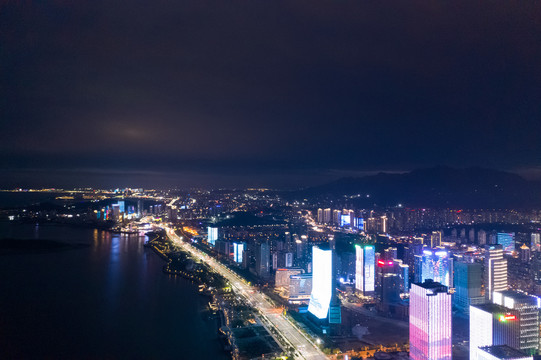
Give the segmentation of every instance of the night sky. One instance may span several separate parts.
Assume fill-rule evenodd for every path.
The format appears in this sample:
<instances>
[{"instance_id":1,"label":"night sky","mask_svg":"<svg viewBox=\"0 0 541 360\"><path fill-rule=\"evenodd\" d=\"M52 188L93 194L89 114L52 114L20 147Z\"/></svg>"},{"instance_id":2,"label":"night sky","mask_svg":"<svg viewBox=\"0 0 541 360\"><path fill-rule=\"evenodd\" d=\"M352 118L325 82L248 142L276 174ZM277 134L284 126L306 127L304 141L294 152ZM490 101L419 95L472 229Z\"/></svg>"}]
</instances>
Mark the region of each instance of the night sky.
<instances>
[{"instance_id":1,"label":"night sky","mask_svg":"<svg viewBox=\"0 0 541 360\"><path fill-rule=\"evenodd\" d=\"M537 1L408 1L148 1L0 1L0 187L29 186L301 186L321 183L336 178L384 171L401 172L421 167L444 165L460 167L479 166L514 171L530 177L541 177L541 3Z\"/></svg>"}]
</instances>

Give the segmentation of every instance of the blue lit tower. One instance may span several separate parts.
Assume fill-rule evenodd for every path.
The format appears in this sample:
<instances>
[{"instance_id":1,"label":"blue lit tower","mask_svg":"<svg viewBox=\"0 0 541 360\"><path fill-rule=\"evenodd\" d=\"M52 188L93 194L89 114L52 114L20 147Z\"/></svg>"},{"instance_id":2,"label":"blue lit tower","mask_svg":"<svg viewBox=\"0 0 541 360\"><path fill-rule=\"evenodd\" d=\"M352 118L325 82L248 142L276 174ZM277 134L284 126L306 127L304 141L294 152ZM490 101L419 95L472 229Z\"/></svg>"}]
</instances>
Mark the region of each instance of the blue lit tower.
<instances>
[{"instance_id":1,"label":"blue lit tower","mask_svg":"<svg viewBox=\"0 0 541 360\"><path fill-rule=\"evenodd\" d=\"M423 282L428 279L438 282L448 287L453 287L453 260L447 250L440 248L432 250L423 250L422 255L415 255L415 265L414 269L415 275L415 282Z\"/></svg>"}]
</instances>

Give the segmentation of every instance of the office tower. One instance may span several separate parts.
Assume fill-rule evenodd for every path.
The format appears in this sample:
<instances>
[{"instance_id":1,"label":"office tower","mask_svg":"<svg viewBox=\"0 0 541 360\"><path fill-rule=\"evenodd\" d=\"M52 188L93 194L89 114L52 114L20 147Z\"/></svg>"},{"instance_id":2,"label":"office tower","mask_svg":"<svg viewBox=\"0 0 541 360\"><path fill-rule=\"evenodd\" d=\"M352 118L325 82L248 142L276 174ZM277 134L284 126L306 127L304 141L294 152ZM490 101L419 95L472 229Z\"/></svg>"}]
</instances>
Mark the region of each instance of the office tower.
<instances>
[{"instance_id":1,"label":"office tower","mask_svg":"<svg viewBox=\"0 0 541 360\"><path fill-rule=\"evenodd\" d=\"M308 311L319 319L326 319L328 315L333 291L333 254L332 250L323 250L313 245L312 252L312 288L308 310Z\"/></svg>"},{"instance_id":2,"label":"office tower","mask_svg":"<svg viewBox=\"0 0 541 360\"><path fill-rule=\"evenodd\" d=\"M463 312L468 313L469 311L470 305L481 304L485 302L485 297L481 294L483 274L482 264L473 262L463 261L454 261L454 279L455 293L453 297L453 303L456 308Z\"/></svg>"},{"instance_id":3,"label":"office tower","mask_svg":"<svg viewBox=\"0 0 541 360\"><path fill-rule=\"evenodd\" d=\"M451 332L452 328L451 311L451 296L447 287L437 282L429 280L422 283L413 283L410 290L410 309L409 326L410 348L410 358L416 360L450 360L452 355Z\"/></svg>"},{"instance_id":4,"label":"office tower","mask_svg":"<svg viewBox=\"0 0 541 360\"><path fill-rule=\"evenodd\" d=\"M382 293L381 298L382 302L387 304L392 303L396 303L401 300L400 296L401 290L401 280L398 274L394 273L387 273L383 274L382 281Z\"/></svg>"},{"instance_id":5,"label":"office tower","mask_svg":"<svg viewBox=\"0 0 541 360\"><path fill-rule=\"evenodd\" d=\"M515 233L497 233L497 244L501 245L503 249L503 251L507 253L515 250Z\"/></svg>"},{"instance_id":6,"label":"office tower","mask_svg":"<svg viewBox=\"0 0 541 360\"><path fill-rule=\"evenodd\" d=\"M268 243L261 243L256 246L255 262L256 264L256 274L260 277L264 279L270 277L270 248Z\"/></svg>"},{"instance_id":7,"label":"office tower","mask_svg":"<svg viewBox=\"0 0 541 360\"><path fill-rule=\"evenodd\" d=\"M505 307L507 311L503 318L500 315L500 320L505 321L508 314L511 314L509 321L515 321L516 326L512 326L511 337L505 344L525 352L527 354L532 355L536 354L539 349L539 342L540 338L539 327L539 310L541 307L541 298L513 291L500 291L502 292L495 291L493 295L493 302L498 305Z\"/></svg>"},{"instance_id":8,"label":"office tower","mask_svg":"<svg viewBox=\"0 0 541 360\"><path fill-rule=\"evenodd\" d=\"M356 244L356 261L355 288L365 296L372 295L375 290L375 247L370 245L361 246Z\"/></svg>"},{"instance_id":9,"label":"office tower","mask_svg":"<svg viewBox=\"0 0 541 360\"><path fill-rule=\"evenodd\" d=\"M484 346L501 345L507 345L511 347L522 351L530 355L536 353L539 347L539 305L540 299L536 297L510 291L494 292L494 297L495 303L482 304L470 306L470 360L481 360L479 348Z\"/></svg>"},{"instance_id":10,"label":"office tower","mask_svg":"<svg viewBox=\"0 0 541 360\"><path fill-rule=\"evenodd\" d=\"M486 231L482 230L479 230L478 235L478 244L479 246L483 246L487 244L487 235Z\"/></svg>"},{"instance_id":11,"label":"office tower","mask_svg":"<svg viewBox=\"0 0 541 360\"><path fill-rule=\"evenodd\" d=\"M341 223L341 218L342 212L339 210L335 209L334 211L333 209L333 224L339 226Z\"/></svg>"},{"instance_id":12,"label":"office tower","mask_svg":"<svg viewBox=\"0 0 541 360\"><path fill-rule=\"evenodd\" d=\"M460 230L460 237L461 239L465 239L466 237L466 231L464 228Z\"/></svg>"},{"instance_id":13,"label":"office tower","mask_svg":"<svg viewBox=\"0 0 541 360\"><path fill-rule=\"evenodd\" d=\"M522 262L528 262L530 261L531 255L530 248L524 244L520 247L520 257Z\"/></svg>"},{"instance_id":14,"label":"office tower","mask_svg":"<svg viewBox=\"0 0 541 360\"><path fill-rule=\"evenodd\" d=\"M468 236L469 242L470 244L474 244L475 242L475 232L474 228L471 228L469 231Z\"/></svg>"},{"instance_id":15,"label":"office tower","mask_svg":"<svg viewBox=\"0 0 541 360\"><path fill-rule=\"evenodd\" d=\"M485 296L488 300L492 300L492 295L494 291L502 291L507 290L508 283L507 274L507 261L503 256L502 245L485 245L484 274Z\"/></svg>"},{"instance_id":16,"label":"office tower","mask_svg":"<svg viewBox=\"0 0 541 360\"><path fill-rule=\"evenodd\" d=\"M309 300L311 295L312 289L312 274L301 274L297 275L291 275L289 282L289 294L288 298L289 302L294 303L305 302Z\"/></svg>"},{"instance_id":17,"label":"office tower","mask_svg":"<svg viewBox=\"0 0 541 360\"><path fill-rule=\"evenodd\" d=\"M218 240L218 228L216 227L210 227L209 225L208 230L208 238L207 242L211 244L213 247L215 244L216 240Z\"/></svg>"},{"instance_id":18,"label":"office tower","mask_svg":"<svg viewBox=\"0 0 541 360\"><path fill-rule=\"evenodd\" d=\"M233 258L236 263L242 263L245 249L245 243L233 243Z\"/></svg>"},{"instance_id":19,"label":"office tower","mask_svg":"<svg viewBox=\"0 0 541 360\"><path fill-rule=\"evenodd\" d=\"M434 231L431 233L430 240L430 245L429 243L430 248L435 248L441 246L442 236L442 231Z\"/></svg>"},{"instance_id":20,"label":"office tower","mask_svg":"<svg viewBox=\"0 0 541 360\"><path fill-rule=\"evenodd\" d=\"M539 233L532 233L531 236L531 251L540 251L541 249L541 234Z\"/></svg>"},{"instance_id":21,"label":"office tower","mask_svg":"<svg viewBox=\"0 0 541 360\"><path fill-rule=\"evenodd\" d=\"M495 345L491 346L480 347L477 360L533 360L533 356L529 356L518 350L510 347L506 345Z\"/></svg>"},{"instance_id":22,"label":"office tower","mask_svg":"<svg viewBox=\"0 0 541 360\"><path fill-rule=\"evenodd\" d=\"M320 208L317 211L317 223L322 224L324 223L324 210Z\"/></svg>"},{"instance_id":23,"label":"office tower","mask_svg":"<svg viewBox=\"0 0 541 360\"><path fill-rule=\"evenodd\" d=\"M403 293L408 293L409 291L409 267L406 263L405 265L402 260L396 259L393 261L395 262L396 272L399 277L401 282L400 287L400 291Z\"/></svg>"},{"instance_id":24,"label":"office tower","mask_svg":"<svg viewBox=\"0 0 541 360\"><path fill-rule=\"evenodd\" d=\"M356 275L356 254L349 252L343 252L340 256L340 264L339 275L343 277L344 281L348 282L355 281Z\"/></svg>"},{"instance_id":25,"label":"office tower","mask_svg":"<svg viewBox=\"0 0 541 360\"><path fill-rule=\"evenodd\" d=\"M330 208L326 208L328 209L324 209L323 219L325 224L330 224L332 219L332 213Z\"/></svg>"},{"instance_id":26,"label":"office tower","mask_svg":"<svg viewBox=\"0 0 541 360\"><path fill-rule=\"evenodd\" d=\"M415 282L423 282L428 279L432 279L433 281L441 283L446 286L453 287L453 260L447 250L440 248L439 249L429 250L427 249L423 250L422 255L415 255L415 265L414 269L415 275Z\"/></svg>"}]
</instances>

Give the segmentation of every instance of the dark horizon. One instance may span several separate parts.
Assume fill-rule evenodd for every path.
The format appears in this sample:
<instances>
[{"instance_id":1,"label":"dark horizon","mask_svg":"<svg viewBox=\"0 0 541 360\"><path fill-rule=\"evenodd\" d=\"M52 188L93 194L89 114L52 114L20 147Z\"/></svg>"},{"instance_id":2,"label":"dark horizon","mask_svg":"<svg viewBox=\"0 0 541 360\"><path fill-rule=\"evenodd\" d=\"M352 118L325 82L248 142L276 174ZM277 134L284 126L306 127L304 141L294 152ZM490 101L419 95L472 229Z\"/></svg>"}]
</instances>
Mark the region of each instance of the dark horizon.
<instances>
[{"instance_id":1,"label":"dark horizon","mask_svg":"<svg viewBox=\"0 0 541 360\"><path fill-rule=\"evenodd\" d=\"M294 188L322 184L342 177L367 175L381 172L401 172L441 165L463 168L477 166L514 172L531 179L541 179L541 66L541 5L537 2L429 2L413 0L406 3L328 2L177 3L133 1L129 7L102 1L52 1L41 3L6 1L0 3L0 85L0 117L4 125L0 135L0 188L27 187L127 187L265 187Z\"/></svg>"}]
</instances>

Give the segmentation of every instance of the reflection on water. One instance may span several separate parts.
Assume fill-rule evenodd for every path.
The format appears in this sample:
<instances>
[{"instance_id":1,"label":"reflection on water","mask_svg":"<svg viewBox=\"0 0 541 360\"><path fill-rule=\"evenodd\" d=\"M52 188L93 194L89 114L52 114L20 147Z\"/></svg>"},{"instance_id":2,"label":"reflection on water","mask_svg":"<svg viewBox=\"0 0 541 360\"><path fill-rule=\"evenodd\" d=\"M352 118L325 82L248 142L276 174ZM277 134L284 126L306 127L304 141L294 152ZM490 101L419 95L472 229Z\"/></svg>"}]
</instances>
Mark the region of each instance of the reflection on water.
<instances>
[{"instance_id":1,"label":"reflection on water","mask_svg":"<svg viewBox=\"0 0 541 360\"><path fill-rule=\"evenodd\" d=\"M2 292L0 296L0 354L2 358L76 358L145 359L149 358L172 359L192 358L205 359L227 359L220 349L215 323L202 316L201 311L208 300L198 294L196 286L180 278L170 278L162 272L163 260L143 246L146 238L135 235L123 235L97 230L45 225L0 224L0 237L39 238L89 244L86 248L35 254L0 255L0 273L2 277Z\"/></svg>"}]
</instances>

